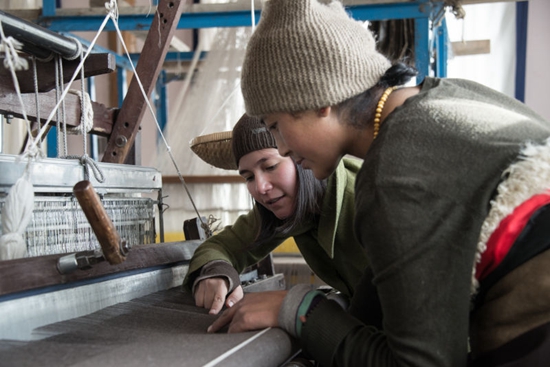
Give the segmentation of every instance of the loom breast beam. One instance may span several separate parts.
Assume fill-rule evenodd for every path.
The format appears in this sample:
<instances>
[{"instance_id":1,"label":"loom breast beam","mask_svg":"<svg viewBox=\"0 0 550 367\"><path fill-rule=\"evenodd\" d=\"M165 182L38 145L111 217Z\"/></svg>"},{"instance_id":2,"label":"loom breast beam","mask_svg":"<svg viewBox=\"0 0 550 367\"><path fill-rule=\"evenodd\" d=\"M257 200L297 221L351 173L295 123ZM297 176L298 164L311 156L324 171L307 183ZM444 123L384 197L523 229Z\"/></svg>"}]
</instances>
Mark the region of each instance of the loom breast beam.
<instances>
[{"instance_id":1,"label":"loom breast beam","mask_svg":"<svg viewBox=\"0 0 550 367\"><path fill-rule=\"evenodd\" d=\"M124 261L130 248L120 237L114 225L102 204L90 181L85 180L77 183L73 188L73 192L79 203L97 239L101 246L101 251L97 250L93 251L86 251L61 257L58 262L57 266L60 273L65 274L73 271L78 268L85 269L96 263L106 260L112 265L120 264Z\"/></svg>"}]
</instances>

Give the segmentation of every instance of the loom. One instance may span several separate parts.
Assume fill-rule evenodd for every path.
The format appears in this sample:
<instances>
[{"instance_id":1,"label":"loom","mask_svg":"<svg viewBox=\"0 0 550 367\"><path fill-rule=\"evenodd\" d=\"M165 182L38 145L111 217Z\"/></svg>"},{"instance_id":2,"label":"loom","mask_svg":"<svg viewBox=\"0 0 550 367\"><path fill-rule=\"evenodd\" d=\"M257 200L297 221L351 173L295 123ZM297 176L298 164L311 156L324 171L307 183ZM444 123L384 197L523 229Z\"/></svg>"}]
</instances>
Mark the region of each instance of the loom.
<instances>
[{"instance_id":1,"label":"loom","mask_svg":"<svg viewBox=\"0 0 550 367\"><path fill-rule=\"evenodd\" d=\"M27 249L27 257L0 261L0 354L4 364L16 366L82 366L96 364L104 366L136 365L237 366L248 365L283 366L300 351L289 336L277 328L239 334L206 334L206 328L215 318L206 310L195 307L192 296L180 288L195 248L205 239L202 235L179 242L164 243L163 232L162 176L157 169L126 164L147 103L134 77L120 109L108 108L92 101L93 125L89 133L109 137L103 160L92 167L82 159L44 158L28 163L19 156L0 154L0 213L6 210L6 198L14 184L28 168L35 195L33 214L23 234ZM184 3L184 1L159 1L157 11L162 16L155 16L144 46L149 52L141 58L136 70L147 96L152 91ZM28 54L43 58L51 54L72 57L80 52L74 41L0 11L0 17L6 36L18 37ZM17 71L22 99L27 108L26 116L33 124L33 134L41 129L56 99L51 78L54 68L52 61L37 65L40 82L37 89L32 85L30 71ZM283 274L275 274L272 263L265 261L248 269L242 278L245 291L285 289ZM0 114L23 118L8 74L0 73ZM115 71L111 54L91 54L84 64L86 77ZM89 216L90 207L77 196L76 187L82 182L90 182L91 195L108 218L95 221ZM120 262L111 261L101 233L111 229L127 246ZM68 127L80 127L82 111L79 96L67 95L65 121ZM63 59L63 80L67 83L79 61ZM65 269L66 259L75 259L78 253L97 259ZM33 93L38 93L42 102L37 106ZM56 126L54 117L48 124ZM98 170L105 180L98 178Z\"/></svg>"}]
</instances>

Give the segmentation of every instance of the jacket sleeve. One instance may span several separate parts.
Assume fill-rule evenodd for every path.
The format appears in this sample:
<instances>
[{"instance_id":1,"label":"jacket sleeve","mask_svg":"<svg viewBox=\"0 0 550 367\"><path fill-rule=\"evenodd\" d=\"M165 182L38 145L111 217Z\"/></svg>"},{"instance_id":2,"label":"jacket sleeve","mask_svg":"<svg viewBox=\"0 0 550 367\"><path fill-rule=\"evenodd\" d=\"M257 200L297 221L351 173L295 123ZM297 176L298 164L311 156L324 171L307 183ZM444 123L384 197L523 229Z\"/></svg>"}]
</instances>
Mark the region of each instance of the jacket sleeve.
<instances>
[{"instance_id":1,"label":"jacket sleeve","mask_svg":"<svg viewBox=\"0 0 550 367\"><path fill-rule=\"evenodd\" d=\"M259 246L252 248L251 246L255 239L259 229L259 225L253 209L245 215L241 215L232 226L228 226L218 233L204 241L196 250L190 262L188 271L183 283L184 289L190 291L193 286L194 281L200 273L201 268L206 264L210 262L219 260L224 261L232 265L239 274L247 267L255 264L266 256L286 239L279 236Z\"/></svg>"},{"instance_id":2,"label":"jacket sleeve","mask_svg":"<svg viewBox=\"0 0 550 367\"><path fill-rule=\"evenodd\" d=\"M211 278L224 278L228 281L229 285L228 293L231 293L240 283L240 279L239 275L235 269L232 265L222 260L215 260L208 263L201 267L200 272L192 282L192 293L195 294L195 290L198 283L203 280Z\"/></svg>"}]
</instances>

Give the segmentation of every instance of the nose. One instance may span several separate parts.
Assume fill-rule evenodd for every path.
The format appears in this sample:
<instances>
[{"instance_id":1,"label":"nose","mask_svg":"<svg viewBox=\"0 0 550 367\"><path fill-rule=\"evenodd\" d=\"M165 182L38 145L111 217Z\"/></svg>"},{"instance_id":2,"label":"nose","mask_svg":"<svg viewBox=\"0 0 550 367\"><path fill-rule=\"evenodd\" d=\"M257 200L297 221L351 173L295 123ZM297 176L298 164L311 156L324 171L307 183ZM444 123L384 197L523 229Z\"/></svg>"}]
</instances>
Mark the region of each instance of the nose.
<instances>
[{"instance_id":1,"label":"nose","mask_svg":"<svg viewBox=\"0 0 550 367\"><path fill-rule=\"evenodd\" d=\"M278 138L276 138L277 147L279 152L279 155L283 157L287 157L290 156L291 151L287 145L285 143L279 136Z\"/></svg>"},{"instance_id":2,"label":"nose","mask_svg":"<svg viewBox=\"0 0 550 367\"><path fill-rule=\"evenodd\" d=\"M264 195L269 191L271 190L273 186L272 186L271 182L262 175L260 175L256 177L256 189L259 194Z\"/></svg>"}]
</instances>

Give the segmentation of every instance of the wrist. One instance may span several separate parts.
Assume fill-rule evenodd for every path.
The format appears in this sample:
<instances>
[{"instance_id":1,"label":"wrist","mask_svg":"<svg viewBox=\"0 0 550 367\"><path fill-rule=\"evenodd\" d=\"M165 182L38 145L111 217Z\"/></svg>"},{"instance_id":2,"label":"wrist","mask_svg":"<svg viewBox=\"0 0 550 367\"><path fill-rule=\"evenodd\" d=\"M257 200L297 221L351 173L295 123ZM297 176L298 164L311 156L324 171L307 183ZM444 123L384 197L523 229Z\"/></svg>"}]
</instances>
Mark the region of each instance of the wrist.
<instances>
[{"instance_id":1,"label":"wrist","mask_svg":"<svg viewBox=\"0 0 550 367\"><path fill-rule=\"evenodd\" d=\"M298 309L295 322L296 322L296 333L298 337L300 337L303 326L311 313L320 302L326 298L323 292L316 290L312 290L306 294Z\"/></svg>"}]
</instances>

